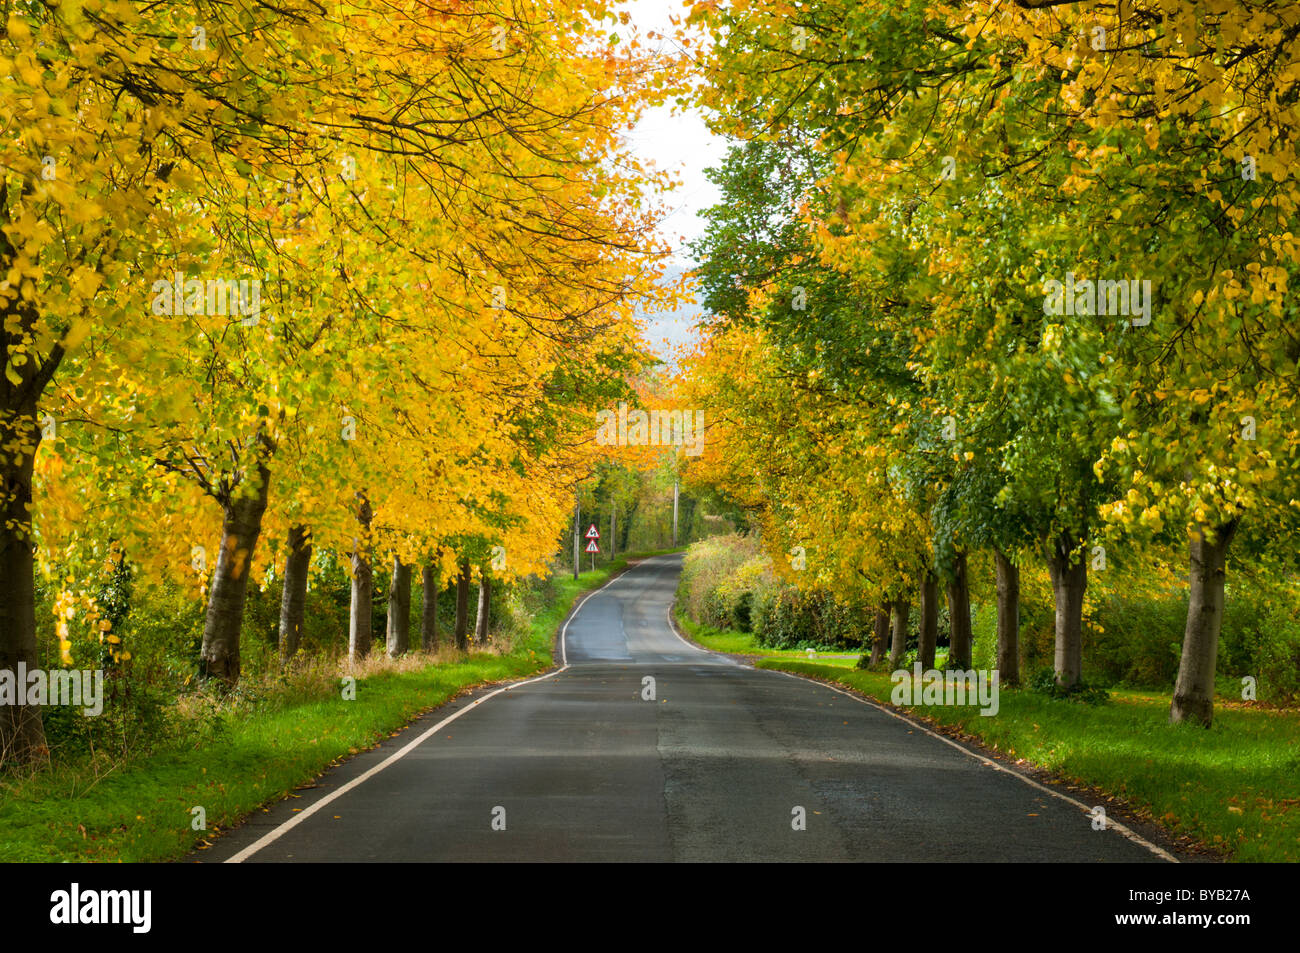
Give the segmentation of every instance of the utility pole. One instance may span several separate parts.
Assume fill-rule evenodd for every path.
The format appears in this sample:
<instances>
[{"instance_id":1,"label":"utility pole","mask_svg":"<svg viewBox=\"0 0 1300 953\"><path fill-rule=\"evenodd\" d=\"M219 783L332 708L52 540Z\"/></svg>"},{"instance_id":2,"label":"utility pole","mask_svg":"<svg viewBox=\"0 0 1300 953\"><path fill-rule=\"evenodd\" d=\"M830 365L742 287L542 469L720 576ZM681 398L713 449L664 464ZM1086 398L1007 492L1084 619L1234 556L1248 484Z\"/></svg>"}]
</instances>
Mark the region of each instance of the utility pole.
<instances>
[{"instance_id":1,"label":"utility pole","mask_svg":"<svg viewBox=\"0 0 1300 953\"><path fill-rule=\"evenodd\" d=\"M678 544L678 520L679 498L679 484L676 478L674 482L673 501L672 542L672 547L676 548Z\"/></svg>"},{"instance_id":2,"label":"utility pole","mask_svg":"<svg viewBox=\"0 0 1300 953\"><path fill-rule=\"evenodd\" d=\"M609 557L611 561L614 559L615 553L615 509L611 501L610 528L609 553Z\"/></svg>"},{"instance_id":3,"label":"utility pole","mask_svg":"<svg viewBox=\"0 0 1300 953\"><path fill-rule=\"evenodd\" d=\"M573 577L575 581L578 579L580 568L580 515L579 504L575 487L575 499L573 529Z\"/></svg>"}]
</instances>

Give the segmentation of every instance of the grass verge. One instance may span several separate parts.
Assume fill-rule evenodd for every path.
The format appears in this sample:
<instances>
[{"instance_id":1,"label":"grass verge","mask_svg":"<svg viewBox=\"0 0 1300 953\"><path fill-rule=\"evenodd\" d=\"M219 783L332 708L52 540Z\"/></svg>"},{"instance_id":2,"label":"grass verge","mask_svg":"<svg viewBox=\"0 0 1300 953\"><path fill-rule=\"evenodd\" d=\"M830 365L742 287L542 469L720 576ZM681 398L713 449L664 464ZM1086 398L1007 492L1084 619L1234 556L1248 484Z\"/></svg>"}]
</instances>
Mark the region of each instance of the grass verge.
<instances>
[{"instance_id":1,"label":"grass verge","mask_svg":"<svg viewBox=\"0 0 1300 953\"><path fill-rule=\"evenodd\" d=\"M558 627L582 593L600 586L643 554L631 554L593 571L554 578L552 599L532 613L529 629L508 651L460 653L446 649L434 656L413 655L393 661L375 657L351 670L356 679L355 700L343 701L340 685L345 670L330 662L302 669L242 701L187 699L196 730L181 740L127 763L58 765L25 778L11 777L0 782L0 861L160 861L180 858L217 830L228 828L263 805L283 798L333 764L381 741L421 714L480 684L525 678L552 666L552 651ZM194 831L194 807L205 810L207 831Z\"/></svg>"},{"instance_id":2,"label":"grass verge","mask_svg":"<svg viewBox=\"0 0 1300 953\"><path fill-rule=\"evenodd\" d=\"M891 705L893 683L888 673L853 670L854 660L810 660L758 647L749 634L703 628L678 614L677 621L687 635L711 650L750 657L757 667L775 669L838 683L953 735L982 744L1020 764L1042 768L1077 784L1092 786L1123 800L1135 814L1180 837L1190 837L1235 861L1300 862L1300 712L1219 701L1210 730L1168 723L1168 694L1116 689L1102 706L1055 699L1028 690L1001 688L997 715L981 717L977 707Z\"/></svg>"},{"instance_id":3,"label":"grass verge","mask_svg":"<svg viewBox=\"0 0 1300 953\"><path fill-rule=\"evenodd\" d=\"M742 656L751 660L768 659L815 661L819 664L827 667L852 669L860 656L840 651L816 652L809 656L810 650L802 649L776 650L759 645L752 634L720 629L696 623L677 610L675 620L680 629L692 640L711 651Z\"/></svg>"}]
</instances>

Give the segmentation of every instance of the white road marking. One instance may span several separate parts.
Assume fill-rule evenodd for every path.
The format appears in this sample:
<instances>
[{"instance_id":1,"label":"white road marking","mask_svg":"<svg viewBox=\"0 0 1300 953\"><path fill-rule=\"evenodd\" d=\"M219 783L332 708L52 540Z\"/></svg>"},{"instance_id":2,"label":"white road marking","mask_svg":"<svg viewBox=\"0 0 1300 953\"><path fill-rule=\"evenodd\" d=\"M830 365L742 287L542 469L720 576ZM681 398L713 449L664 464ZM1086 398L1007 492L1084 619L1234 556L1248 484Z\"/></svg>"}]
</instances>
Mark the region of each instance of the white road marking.
<instances>
[{"instance_id":1,"label":"white road marking","mask_svg":"<svg viewBox=\"0 0 1300 953\"><path fill-rule=\"evenodd\" d=\"M1063 800L1077 807L1090 816L1092 808L1075 799L1043 785L1014 769L990 759L936 732L903 714L857 694L823 682L792 673L774 669L758 669L754 671L770 671L822 687L874 708L902 721L978 760L984 765L1009 774L1032 787ZM1106 821L1107 828L1116 830L1130 840L1142 846L1168 862L1179 863L1178 859L1161 848L1147 840L1121 823L1107 816Z\"/></svg>"},{"instance_id":2,"label":"white road marking","mask_svg":"<svg viewBox=\"0 0 1300 953\"><path fill-rule=\"evenodd\" d=\"M667 619L670 631L677 639L697 653L709 655L714 663L743 667L742 663L724 654L713 652L691 642L684 637L679 631L673 615L673 611L675 604L675 599L667 608Z\"/></svg>"},{"instance_id":3,"label":"white road marking","mask_svg":"<svg viewBox=\"0 0 1300 953\"><path fill-rule=\"evenodd\" d=\"M501 687L481 697L442 720L396 751L381 762L301 811L225 861L227 863L240 863L271 844L307 818L404 757L442 729L469 711L502 693L526 685L552 678L569 668L564 646L568 625L589 599L628 574L624 572L582 598L568 616L561 631L562 664L559 669L541 676Z\"/></svg>"},{"instance_id":4,"label":"white road marking","mask_svg":"<svg viewBox=\"0 0 1300 953\"><path fill-rule=\"evenodd\" d=\"M562 628L559 638L563 665L567 667L567 642L566 637L569 624L576 616L587 600L603 591L610 586L629 575L634 567L628 567L625 571L616 576L599 588L589 593L580 600L575 608L571 611ZM650 561L650 557L639 561L638 566Z\"/></svg>"},{"instance_id":5,"label":"white road marking","mask_svg":"<svg viewBox=\"0 0 1300 953\"><path fill-rule=\"evenodd\" d=\"M481 697L436 724L376 765L295 815L225 861L239 864L277 840L304 820L402 758L465 713L496 696L519 687L553 678L568 669L566 639L568 626L588 600L630 573L624 572L583 597L569 614L560 632L562 666L554 672L501 687ZM1072 804L1086 814L1091 814L1091 808L1077 800L1045 786L1017 771L995 762L901 714L854 693L819 681L779 670L755 669L755 671L771 671L830 690L876 709L914 727L992 768L1009 774L1036 789ZM1117 821L1107 818L1107 826L1169 862L1178 863L1176 858ZM690 643L678 632L670 603L667 616L670 630L678 639L698 653L717 655ZM726 659L733 664L741 664L734 660Z\"/></svg>"}]
</instances>

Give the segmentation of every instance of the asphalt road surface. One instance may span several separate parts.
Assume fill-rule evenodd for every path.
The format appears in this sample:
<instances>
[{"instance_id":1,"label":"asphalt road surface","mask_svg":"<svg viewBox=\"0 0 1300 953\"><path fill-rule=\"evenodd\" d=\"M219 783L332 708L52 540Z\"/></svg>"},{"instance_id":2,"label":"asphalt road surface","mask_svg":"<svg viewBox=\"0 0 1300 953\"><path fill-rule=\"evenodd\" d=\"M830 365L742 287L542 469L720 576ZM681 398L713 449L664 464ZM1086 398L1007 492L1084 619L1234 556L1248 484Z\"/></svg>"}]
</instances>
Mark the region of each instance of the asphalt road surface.
<instances>
[{"instance_id":1,"label":"asphalt road surface","mask_svg":"<svg viewBox=\"0 0 1300 953\"><path fill-rule=\"evenodd\" d=\"M359 862L372 861L1165 861L1169 856L1112 825L1097 831L1084 805L1071 803L896 716L818 683L749 667L691 646L675 634L668 618L682 558L667 555L644 561L580 604L559 648L567 668L505 690L494 687L463 697L418 720L410 730L324 774L312 788L255 816L191 858L203 861ZM653 678L654 699L648 701L646 677Z\"/></svg>"}]
</instances>

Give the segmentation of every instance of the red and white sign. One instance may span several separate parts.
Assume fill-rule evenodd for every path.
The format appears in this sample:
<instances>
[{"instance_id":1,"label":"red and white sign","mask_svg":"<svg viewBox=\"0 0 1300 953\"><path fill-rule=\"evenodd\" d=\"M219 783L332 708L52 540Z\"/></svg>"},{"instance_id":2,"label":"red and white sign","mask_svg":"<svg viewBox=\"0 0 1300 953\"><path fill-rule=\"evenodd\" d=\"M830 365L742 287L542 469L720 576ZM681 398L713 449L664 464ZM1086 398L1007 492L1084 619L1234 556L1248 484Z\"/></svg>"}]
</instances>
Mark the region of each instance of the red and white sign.
<instances>
[{"instance_id":1,"label":"red and white sign","mask_svg":"<svg viewBox=\"0 0 1300 953\"><path fill-rule=\"evenodd\" d=\"M597 543L593 538L588 544L585 551L589 553L597 553L600 551Z\"/></svg>"},{"instance_id":2,"label":"red and white sign","mask_svg":"<svg viewBox=\"0 0 1300 953\"><path fill-rule=\"evenodd\" d=\"M585 535L585 538L593 540L600 538L600 534L594 522L589 528Z\"/></svg>"}]
</instances>

